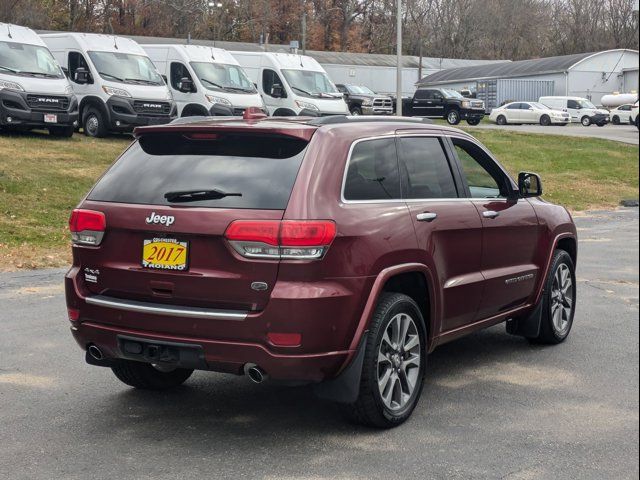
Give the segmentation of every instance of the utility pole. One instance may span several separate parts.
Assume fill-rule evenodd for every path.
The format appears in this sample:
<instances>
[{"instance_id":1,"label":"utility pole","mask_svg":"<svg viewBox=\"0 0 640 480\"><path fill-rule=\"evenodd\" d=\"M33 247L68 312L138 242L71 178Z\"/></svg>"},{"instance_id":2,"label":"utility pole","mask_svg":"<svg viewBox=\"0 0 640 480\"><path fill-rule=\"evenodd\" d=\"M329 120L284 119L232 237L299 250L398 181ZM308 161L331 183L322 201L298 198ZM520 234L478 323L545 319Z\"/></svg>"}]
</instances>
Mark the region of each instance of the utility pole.
<instances>
[{"instance_id":1,"label":"utility pole","mask_svg":"<svg viewBox=\"0 0 640 480\"><path fill-rule=\"evenodd\" d=\"M303 55L306 55L306 28L307 30L306 21L306 15L305 0L301 0L302 12L302 26L301 24L302 33L301 37L302 43L302 47Z\"/></svg>"},{"instance_id":2,"label":"utility pole","mask_svg":"<svg viewBox=\"0 0 640 480\"><path fill-rule=\"evenodd\" d=\"M396 116L402 116L402 43L401 4L401 0L397 0L397 73L396 100Z\"/></svg>"}]
</instances>

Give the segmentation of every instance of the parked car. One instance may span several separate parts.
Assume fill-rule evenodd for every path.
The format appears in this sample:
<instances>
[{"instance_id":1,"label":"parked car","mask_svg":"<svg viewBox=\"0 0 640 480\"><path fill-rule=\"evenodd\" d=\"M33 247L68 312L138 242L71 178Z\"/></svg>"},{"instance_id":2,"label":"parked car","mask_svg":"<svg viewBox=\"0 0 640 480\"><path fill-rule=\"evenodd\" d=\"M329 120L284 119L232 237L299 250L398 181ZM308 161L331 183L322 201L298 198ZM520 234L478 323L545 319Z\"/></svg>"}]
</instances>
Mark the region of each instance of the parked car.
<instances>
[{"instance_id":1,"label":"parked car","mask_svg":"<svg viewBox=\"0 0 640 480\"><path fill-rule=\"evenodd\" d=\"M247 107L260 107L266 112L266 107L256 88L237 61L230 53L223 49L196 45L142 44L142 48L153 62L160 73L164 76L176 102L179 116L227 116L242 115Z\"/></svg>"},{"instance_id":2,"label":"parked car","mask_svg":"<svg viewBox=\"0 0 640 480\"><path fill-rule=\"evenodd\" d=\"M509 123L518 124L539 124L545 126L553 124L566 125L570 122L570 118L569 113L558 110L554 110L538 102L511 102L497 108L493 109L489 117L490 120L500 125L505 125Z\"/></svg>"},{"instance_id":3,"label":"parked car","mask_svg":"<svg viewBox=\"0 0 640 480\"><path fill-rule=\"evenodd\" d=\"M60 32L40 35L67 74L80 103L80 123L86 135L92 137L104 137L110 132L131 132L135 126L161 124L170 122L177 117L176 105L165 82L143 49L134 41L130 39L111 35Z\"/></svg>"},{"instance_id":4,"label":"parked car","mask_svg":"<svg viewBox=\"0 0 640 480\"><path fill-rule=\"evenodd\" d=\"M411 99L403 99L403 108L402 113L406 116L416 116L434 118L445 118L450 125L457 125L462 120L466 120L469 125L478 125L485 115L484 101L473 99L468 99L464 97L459 93L453 90L442 88L418 88Z\"/></svg>"},{"instance_id":5,"label":"parked car","mask_svg":"<svg viewBox=\"0 0 640 480\"><path fill-rule=\"evenodd\" d=\"M298 120L271 117L249 108L242 119L182 120L170 125L138 128L133 143L100 179L72 213L73 265L65 277L67 309L73 335L92 365L109 367L123 383L137 388L162 389L180 385L197 369L248 375L255 382L272 379L295 384L313 383L319 396L344 403L361 423L390 428L408 419L420 396L427 367L426 356L437 346L477 330L506 321L508 332L553 345L565 341L573 325L576 297L577 231L567 210L540 199L541 181L537 174L522 172L515 182L486 148L467 133L406 118L332 117Z\"/></svg>"},{"instance_id":6,"label":"parked car","mask_svg":"<svg viewBox=\"0 0 640 480\"><path fill-rule=\"evenodd\" d=\"M539 102L550 108L568 112L572 122L579 122L584 126L588 126L595 124L600 127L606 125L610 119L609 112L603 109L599 109L588 100L584 98L578 97L548 96L546 97L540 97Z\"/></svg>"},{"instance_id":7,"label":"parked car","mask_svg":"<svg viewBox=\"0 0 640 480\"><path fill-rule=\"evenodd\" d=\"M392 115L394 110L391 96L381 95L377 94L367 87L362 85L340 84L336 84L337 89L343 94L351 115Z\"/></svg>"},{"instance_id":8,"label":"parked car","mask_svg":"<svg viewBox=\"0 0 640 480\"><path fill-rule=\"evenodd\" d=\"M33 30L22 26L0 23L0 128L7 130L29 130L35 128L46 128L52 136L71 137L74 132L74 124L78 118L78 103L71 87L61 68L43 42Z\"/></svg>"},{"instance_id":9,"label":"parked car","mask_svg":"<svg viewBox=\"0 0 640 480\"><path fill-rule=\"evenodd\" d=\"M337 89L322 66L312 57L301 55L285 53L259 52L231 52L246 72L250 79L255 83L265 102L270 115L277 116L319 116L348 114L349 111L342 95Z\"/></svg>"},{"instance_id":10,"label":"parked car","mask_svg":"<svg viewBox=\"0 0 640 480\"><path fill-rule=\"evenodd\" d=\"M615 125L633 123L631 119L631 113L633 108L633 104L624 104L620 106L611 110L610 111L610 116L611 122Z\"/></svg>"},{"instance_id":11,"label":"parked car","mask_svg":"<svg viewBox=\"0 0 640 480\"><path fill-rule=\"evenodd\" d=\"M633 106L631 112L630 119L630 123L635 125L636 127L640 129L639 120L639 114L638 116L639 110L639 105L637 101Z\"/></svg>"}]
</instances>

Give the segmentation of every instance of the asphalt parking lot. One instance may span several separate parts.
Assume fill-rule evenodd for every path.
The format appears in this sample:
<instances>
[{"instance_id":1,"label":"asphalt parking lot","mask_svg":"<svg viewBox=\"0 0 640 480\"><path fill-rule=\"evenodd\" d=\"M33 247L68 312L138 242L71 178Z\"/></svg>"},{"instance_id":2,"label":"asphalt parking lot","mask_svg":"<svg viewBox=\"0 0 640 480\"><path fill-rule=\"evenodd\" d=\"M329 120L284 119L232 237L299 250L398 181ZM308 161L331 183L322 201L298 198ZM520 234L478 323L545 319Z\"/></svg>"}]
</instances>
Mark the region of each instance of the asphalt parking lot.
<instances>
[{"instance_id":1,"label":"asphalt parking lot","mask_svg":"<svg viewBox=\"0 0 640 480\"><path fill-rule=\"evenodd\" d=\"M245 378L198 372L181 389L161 394L135 391L119 383L107 369L87 366L68 330L62 285L63 270L26 271L0 274L0 479L194 478L307 479L542 479L638 479L638 209L623 209L612 212L594 212L576 218L580 234L578 307L573 331L567 342L557 347L530 346L526 341L507 335L501 325L441 347L429 358L426 391L412 418L405 425L390 431L375 431L345 423L336 406L316 400L308 387L288 388L268 384L254 385Z\"/></svg>"},{"instance_id":2,"label":"asphalt parking lot","mask_svg":"<svg viewBox=\"0 0 640 480\"><path fill-rule=\"evenodd\" d=\"M610 124L600 127L593 125L585 127L580 124L571 124L564 126L516 125L511 125L501 126L491 123L486 119L480 125L471 128L494 129L521 132L543 134L598 138L637 145L639 144L639 133L637 128L632 125L616 125Z\"/></svg>"}]
</instances>

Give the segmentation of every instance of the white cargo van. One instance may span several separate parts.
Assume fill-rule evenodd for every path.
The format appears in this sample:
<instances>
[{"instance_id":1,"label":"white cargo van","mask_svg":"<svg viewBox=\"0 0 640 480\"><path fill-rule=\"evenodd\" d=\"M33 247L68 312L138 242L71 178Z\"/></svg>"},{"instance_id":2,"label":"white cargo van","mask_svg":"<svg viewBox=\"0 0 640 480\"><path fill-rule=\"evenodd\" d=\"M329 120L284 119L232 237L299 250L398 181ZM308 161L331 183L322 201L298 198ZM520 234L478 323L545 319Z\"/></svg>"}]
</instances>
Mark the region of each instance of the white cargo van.
<instances>
[{"instance_id":1,"label":"white cargo van","mask_svg":"<svg viewBox=\"0 0 640 480\"><path fill-rule=\"evenodd\" d=\"M572 122L580 122L584 126L595 124L599 126L605 126L610 120L608 111L603 109L599 109L587 99L581 97L561 96L547 96L539 98L539 102L552 109L565 111L569 113Z\"/></svg>"},{"instance_id":2,"label":"white cargo van","mask_svg":"<svg viewBox=\"0 0 640 480\"><path fill-rule=\"evenodd\" d=\"M176 102L179 116L211 115L220 116L242 115L247 107L259 107L266 112L266 108L259 93L235 58L228 52L222 49L197 45L155 44L141 44L144 50L151 59L158 70L164 76Z\"/></svg>"},{"instance_id":3,"label":"white cargo van","mask_svg":"<svg viewBox=\"0 0 640 480\"><path fill-rule=\"evenodd\" d=\"M70 137L74 131L74 123L78 118L78 103L71 86L60 67L44 43L34 31L28 28L10 24L0 23L0 129L15 129L28 130L34 128L47 128L52 135Z\"/></svg>"},{"instance_id":4,"label":"white cargo van","mask_svg":"<svg viewBox=\"0 0 640 480\"><path fill-rule=\"evenodd\" d=\"M130 132L135 126L165 124L177 117L176 105L166 84L142 48L134 41L126 38L109 35L61 32L40 35L67 74L80 103L80 121L86 135L103 138L110 131Z\"/></svg>"},{"instance_id":5,"label":"white cargo van","mask_svg":"<svg viewBox=\"0 0 640 480\"><path fill-rule=\"evenodd\" d=\"M231 52L256 85L263 97L270 114L276 116L285 116L302 115L307 116L348 115L349 111L343 96L329 78L326 72L316 60L310 57L296 54L264 52Z\"/></svg>"}]
</instances>

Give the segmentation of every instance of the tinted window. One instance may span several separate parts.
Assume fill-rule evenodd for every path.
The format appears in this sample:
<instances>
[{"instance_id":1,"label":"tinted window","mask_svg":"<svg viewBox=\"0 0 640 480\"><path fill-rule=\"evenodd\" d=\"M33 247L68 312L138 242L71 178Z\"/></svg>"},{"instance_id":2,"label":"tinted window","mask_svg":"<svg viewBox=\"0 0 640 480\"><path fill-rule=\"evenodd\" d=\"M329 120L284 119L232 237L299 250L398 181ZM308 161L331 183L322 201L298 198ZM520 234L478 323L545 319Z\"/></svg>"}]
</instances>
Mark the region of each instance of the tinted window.
<instances>
[{"instance_id":1,"label":"tinted window","mask_svg":"<svg viewBox=\"0 0 640 480\"><path fill-rule=\"evenodd\" d=\"M479 147L473 143L457 139L453 139L457 155L463 170L463 175L467 182L472 198L497 198L506 196L506 190L504 184L504 177L500 170L492 159Z\"/></svg>"},{"instance_id":2,"label":"tinted window","mask_svg":"<svg viewBox=\"0 0 640 480\"><path fill-rule=\"evenodd\" d=\"M507 106L506 109L511 109L516 110L520 109L520 103L514 103Z\"/></svg>"},{"instance_id":3,"label":"tinted window","mask_svg":"<svg viewBox=\"0 0 640 480\"><path fill-rule=\"evenodd\" d=\"M283 84L277 73L273 70L265 69L263 71L262 78L263 90L266 94L271 96L272 88L274 84L278 84L283 86ZM283 91L284 97L282 98L286 98L286 92L283 87Z\"/></svg>"},{"instance_id":4,"label":"tinted window","mask_svg":"<svg viewBox=\"0 0 640 480\"><path fill-rule=\"evenodd\" d=\"M577 101L573 100L568 100L567 103L567 108L574 109L579 109L580 107L579 103Z\"/></svg>"},{"instance_id":5,"label":"tinted window","mask_svg":"<svg viewBox=\"0 0 640 480\"><path fill-rule=\"evenodd\" d=\"M353 149L349 162L345 183L344 196L346 200L384 200L400 198L400 186L398 165L395 142L393 138L369 140L357 143Z\"/></svg>"},{"instance_id":6,"label":"tinted window","mask_svg":"<svg viewBox=\"0 0 640 480\"><path fill-rule=\"evenodd\" d=\"M171 85L175 90L179 90L181 86L181 82L182 78L187 78L193 80L186 66L180 63L174 63L171 63L170 70L170 81ZM192 91L196 91L195 84L193 88L192 86Z\"/></svg>"},{"instance_id":7,"label":"tinted window","mask_svg":"<svg viewBox=\"0 0 640 480\"><path fill-rule=\"evenodd\" d=\"M450 198L458 197L449 164L439 139L435 138L400 138L399 143L399 150L400 164L404 179L403 197L409 199Z\"/></svg>"},{"instance_id":8,"label":"tinted window","mask_svg":"<svg viewBox=\"0 0 640 480\"><path fill-rule=\"evenodd\" d=\"M282 136L257 136L228 133L219 135L216 139L190 140L179 134L149 134L142 137L118 160L98 182L88 197L90 200L125 203L159 205L173 205L164 196L167 192L216 189L223 192L241 194L212 200L202 200L180 204L185 206L223 208L285 209L305 152L306 142Z\"/></svg>"},{"instance_id":9,"label":"tinted window","mask_svg":"<svg viewBox=\"0 0 640 480\"><path fill-rule=\"evenodd\" d=\"M432 91L428 90L417 90L414 95L414 98L420 100L426 99L430 99L434 96L432 96Z\"/></svg>"},{"instance_id":10,"label":"tinted window","mask_svg":"<svg viewBox=\"0 0 640 480\"><path fill-rule=\"evenodd\" d=\"M78 68L84 68L87 72L90 72L88 65L86 61L80 52L75 52L71 51L68 56L68 62L69 78L75 82L75 73ZM89 83L94 83L90 73L89 74Z\"/></svg>"}]
</instances>

